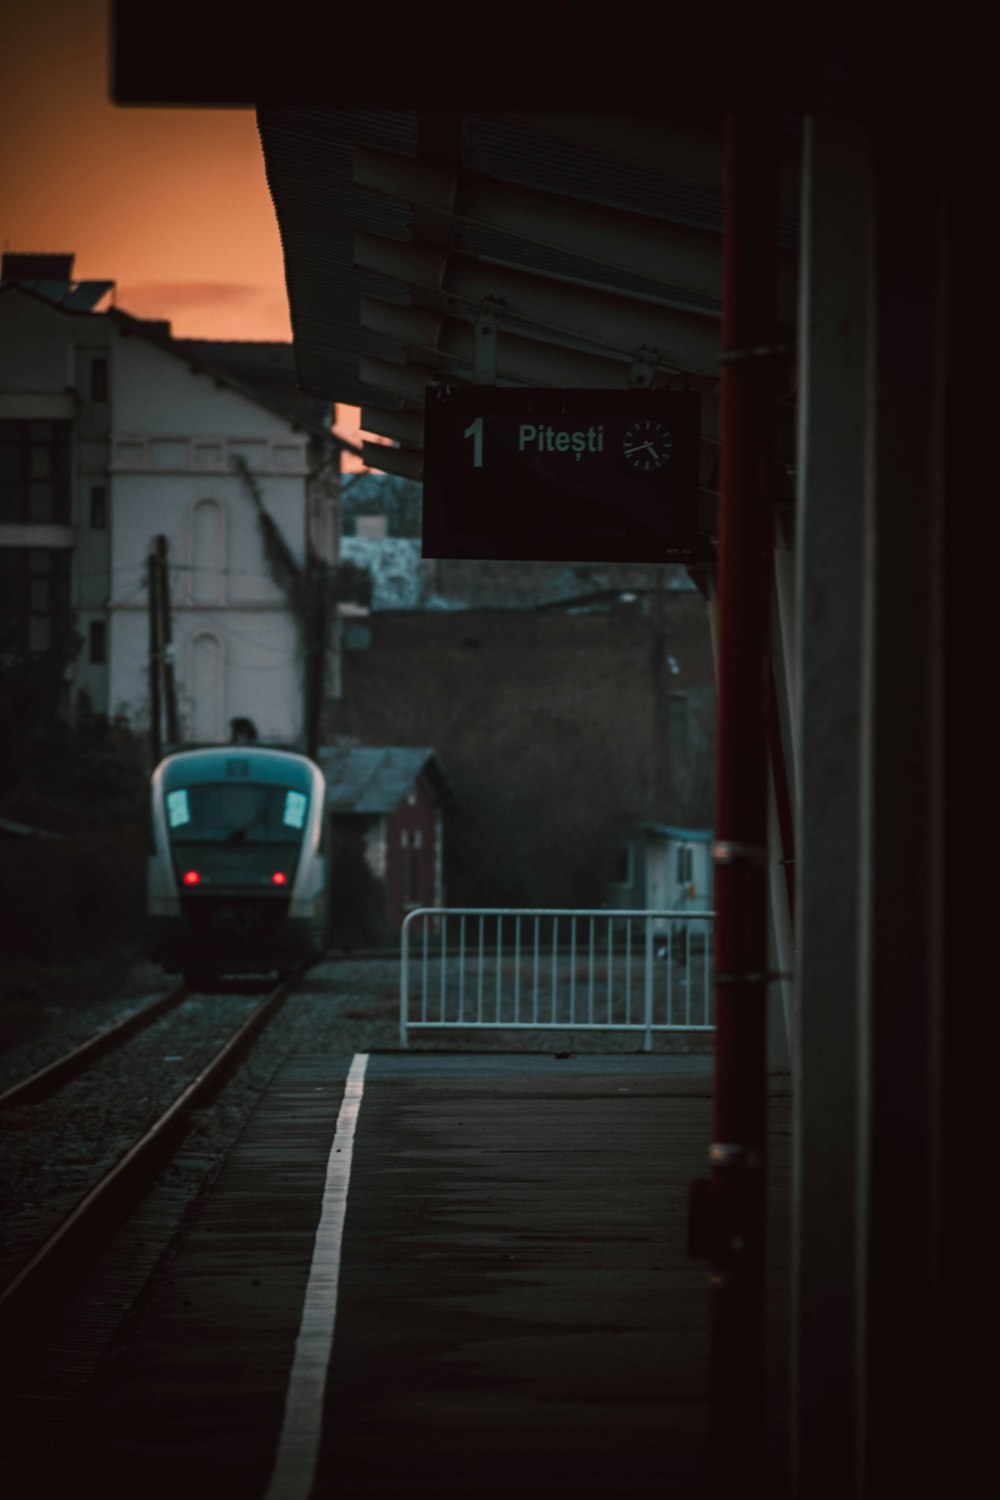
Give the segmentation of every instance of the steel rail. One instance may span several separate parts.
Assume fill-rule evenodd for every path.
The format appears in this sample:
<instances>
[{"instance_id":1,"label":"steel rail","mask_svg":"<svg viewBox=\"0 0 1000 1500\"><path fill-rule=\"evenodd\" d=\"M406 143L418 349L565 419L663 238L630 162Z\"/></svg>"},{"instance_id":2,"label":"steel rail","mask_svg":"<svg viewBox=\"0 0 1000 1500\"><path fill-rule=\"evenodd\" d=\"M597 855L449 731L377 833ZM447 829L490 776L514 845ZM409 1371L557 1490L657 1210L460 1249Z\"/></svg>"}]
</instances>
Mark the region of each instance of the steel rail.
<instances>
[{"instance_id":1,"label":"steel rail","mask_svg":"<svg viewBox=\"0 0 1000 1500\"><path fill-rule=\"evenodd\" d=\"M90 1190L0 1293L0 1327L5 1333L22 1325L59 1281L60 1292L68 1291L71 1280L86 1270L144 1192L157 1168L168 1158L174 1137L191 1111L206 1100L249 1049L256 1036L279 1009L297 975L283 980L237 1029L222 1048L144 1134Z\"/></svg>"},{"instance_id":2,"label":"steel rail","mask_svg":"<svg viewBox=\"0 0 1000 1500\"><path fill-rule=\"evenodd\" d=\"M98 1033L75 1049L0 1093L0 1109L33 1102L45 1097L71 1079L85 1071L93 1061L177 1005L192 992L186 987L180 986L128 1015L119 1022Z\"/></svg>"}]
</instances>

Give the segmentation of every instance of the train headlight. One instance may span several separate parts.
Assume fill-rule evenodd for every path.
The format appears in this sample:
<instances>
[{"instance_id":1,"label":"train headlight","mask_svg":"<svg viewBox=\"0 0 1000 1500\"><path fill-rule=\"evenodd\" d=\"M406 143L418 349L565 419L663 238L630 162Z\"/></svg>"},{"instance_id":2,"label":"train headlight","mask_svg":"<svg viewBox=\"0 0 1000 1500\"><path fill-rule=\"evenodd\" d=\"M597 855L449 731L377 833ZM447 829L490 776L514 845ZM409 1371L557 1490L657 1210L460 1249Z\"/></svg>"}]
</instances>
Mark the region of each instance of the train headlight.
<instances>
[{"instance_id":1,"label":"train headlight","mask_svg":"<svg viewBox=\"0 0 1000 1500\"><path fill-rule=\"evenodd\" d=\"M272 878L273 883L277 885L285 885L287 882L287 875L283 872L279 871L273 873Z\"/></svg>"},{"instance_id":2,"label":"train headlight","mask_svg":"<svg viewBox=\"0 0 1000 1500\"><path fill-rule=\"evenodd\" d=\"M187 870L183 876L183 881L185 885L190 886L196 885L200 883L201 879L200 873L195 870Z\"/></svg>"}]
</instances>

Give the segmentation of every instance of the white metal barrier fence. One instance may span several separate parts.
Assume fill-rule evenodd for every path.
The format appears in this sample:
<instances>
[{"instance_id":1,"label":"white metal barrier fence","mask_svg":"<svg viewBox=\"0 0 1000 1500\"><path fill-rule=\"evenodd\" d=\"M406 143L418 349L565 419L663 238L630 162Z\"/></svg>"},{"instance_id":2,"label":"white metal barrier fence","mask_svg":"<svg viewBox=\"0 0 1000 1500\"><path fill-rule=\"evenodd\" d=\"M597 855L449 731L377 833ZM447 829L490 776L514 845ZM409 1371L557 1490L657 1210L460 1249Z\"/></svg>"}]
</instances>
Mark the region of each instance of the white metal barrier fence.
<instances>
[{"instance_id":1,"label":"white metal barrier fence","mask_svg":"<svg viewBox=\"0 0 1000 1500\"><path fill-rule=\"evenodd\" d=\"M643 1034L644 1050L651 1050L654 1032L713 1031L711 966L714 913L673 910L422 908L410 912L402 925L400 1043L406 1049L410 1032L430 1029L635 1031Z\"/></svg>"}]
</instances>

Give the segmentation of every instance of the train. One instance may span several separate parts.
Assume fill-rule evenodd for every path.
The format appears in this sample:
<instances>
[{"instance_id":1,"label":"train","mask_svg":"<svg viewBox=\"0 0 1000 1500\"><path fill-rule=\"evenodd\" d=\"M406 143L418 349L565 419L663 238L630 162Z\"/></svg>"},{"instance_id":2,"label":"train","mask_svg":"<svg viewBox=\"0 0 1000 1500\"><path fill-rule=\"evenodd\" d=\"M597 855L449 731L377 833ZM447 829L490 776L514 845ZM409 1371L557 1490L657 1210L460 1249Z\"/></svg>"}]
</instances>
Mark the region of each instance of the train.
<instances>
[{"instance_id":1,"label":"train","mask_svg":"<svg viewBox=\"0 0 1000 1500\"><path fill-rule=\"evenodd\" d=\"M151 841L147 874L148 954L168 973L180 973L190 989L203 989L224 976L286 974L320 957L326 948L329 914L326 785L321 768L302 753L253 745L234 745L181 750L168 755L154 768L150 791Z\"/></svg>"}]
</instances>

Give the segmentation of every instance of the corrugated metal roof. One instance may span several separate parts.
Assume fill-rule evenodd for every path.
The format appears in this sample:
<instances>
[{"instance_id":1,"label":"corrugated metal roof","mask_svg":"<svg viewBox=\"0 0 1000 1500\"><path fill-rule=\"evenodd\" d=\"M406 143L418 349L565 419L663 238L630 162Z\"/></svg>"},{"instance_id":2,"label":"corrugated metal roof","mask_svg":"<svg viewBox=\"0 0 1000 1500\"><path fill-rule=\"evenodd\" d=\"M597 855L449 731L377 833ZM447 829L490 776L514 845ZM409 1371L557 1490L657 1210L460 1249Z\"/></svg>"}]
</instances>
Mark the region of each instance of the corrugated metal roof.
<instances>
[{"instance_id":1,"label":"corrugated metal roof","mask_svg":"<svg viewBox=\"0 0 1000 1500\"><path fill-rule=\"evenodd\" d=\"M373 273L354 269L353 234L355 227L403 241L410 237L410 209L353 185L351 160L354 141L412 156L416 149L416 115L409 111L261 110L259 117L268 181L281 233L300 387L307 393L358 406L372 399L373 391L361 385L357 363L361 352L392 360L401 356L396 344L360 330L358 308L361 295L407 304L409 300L395 282ZM399 408L401 401L380 396L381 404Z\"/></svg>"},{"instance_id":2,"label":"corrugated metal roof","mask_svg":"<svg viewBox=\"0 0 1000 1500\"><path fill-rule=\"evenodd\" d=\"M556 174L561 191L572 197L628 211L637 211L721 233L723 209L721 158L716 182L699 182L690 178L668 177L651 168L562 138L555 148L552 134L521 122L486 113L470 117L463 156L465 163L505 180L551 190Z\"/></svg>"},{"instance_id":3,"label":"corrugated metal roof","mask_svg":"<svg viewBox=\"0 0 1000 1500\"><path fill-rule=\"evenodd\" d=\"M392 813L412 791L419 776L429 770L438 790L444 791L444 778L433 751L428 748L384 747L332 747L319 750L317 759L327 779L329 809L335 812L373 815Z\"/></svg>"},{"instance_id":4,"label":"corrugated metal roof","mask_svg":"<svg viewBox=\"0 0 1000 1500\"><path fill-rule=\"evenodd\" d=\"M721 299L605 265L581 255L572 255L493 229L464 224L456 233L456 242L462 250L484 259L491 259L562 278L570 278L583 282L595 282L611 290L646 300L676 305L699 312L716 319L721 318Z\"/></svg>"},{"instance_id":5,"label":"corrugated metal roof","mask_svg":"<svg viewBox=\"0 0 1000 1500\"><path fill-rule=\"evenodd\" d=\"M386 109L344 110L260 106L258 123L281 235L300 383L305 391L368 408L371 430L401 443L366 461L417 478L423 463L419 422L402 429L390 416L404 410L421 417L426 388L437 379L462 382L473 379L472 327L486 296L503 305L496 340L496 384L624 387L651 347L657 385L682 374L703 382L705 442L715 432L721 301L718 290L723 212L722 117L673 124L645 116L529 116L485 110L449 114ZM786 316L794 316L797 222L795 131L786 131L786 193L775 238L786 251L783 290ZM610 237L631 233L663 249L618 264ZM585 211L603 215L602 251L571 228ZM372 299L419 313L409 324L362 300ZM394 159L360 161L355 185L355 147L394 154Z\"/></svg>"},{"instance_id":6,"label":"corrugated metal roof","mask_svg":"<svg viewBox=\"0 0 1000 1500\"><path fill-rule=\"evenodd\" d=\"M714 830L708 829L693 829L660 823L647 823L643 825L644 831L655 833L684 842L710 842L714 837Z\"/></svg>"},{"instance_id":7,"label":"corrugated metal roof","mask_svg":"<svg viewBox=\"0 0 1000 1500\"><path fill-rule=\"evenodd\" d=\"M378 147L416 158L418 147L418 116L412 112L261 108L258 118L268 177L281 231L299 377L304 390L345 402L399 410L401 398L362 383L357 365L361 353L404 364L408 352L394 341L359 327L358 307L365 295L405 306L414 304L413 290L404 283L354 265L354 235L358 230L408 244L415 234L413 205L353 185L352 156L354 145ZM715 230L721 225L721 190L666 179L652 170L622 168L621 162L491 115L468 115L462 134L467 161L501 180L525 184L604 205ZM719 299L700 297L670 281L668 269L662 282L617 272L587 258L584 245L576 256L482 226L456 225L449 247L486 260L502 261L542 275L589 281L627 295L677 304L718 319ZM424 369L427 383L433 377L433 366Z\"/></svg>"}]
</instances>

